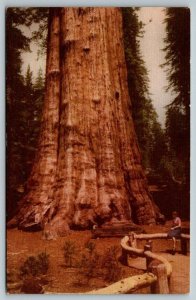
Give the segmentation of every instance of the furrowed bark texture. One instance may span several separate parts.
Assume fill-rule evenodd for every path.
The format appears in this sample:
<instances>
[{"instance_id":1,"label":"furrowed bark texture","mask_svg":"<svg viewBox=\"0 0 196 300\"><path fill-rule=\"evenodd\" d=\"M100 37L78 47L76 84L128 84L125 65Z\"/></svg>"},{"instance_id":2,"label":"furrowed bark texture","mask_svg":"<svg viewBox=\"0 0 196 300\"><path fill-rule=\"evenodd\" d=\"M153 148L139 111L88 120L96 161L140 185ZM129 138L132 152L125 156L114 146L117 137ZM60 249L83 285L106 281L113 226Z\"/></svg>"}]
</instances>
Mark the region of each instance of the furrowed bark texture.
<instances>
[{"instance_id":1,"label":"furrowed bark texture","mask_svg":"<svg viewBox=\"0 0 196 300\"><path fill-rule=\"evenodd\" d=\"M124 53L121 12L119 8L64 8L60 9L51 9L49 32L45 104L43 115L43 124L38 153L28 184L29 192L20 204L20 209L17 219L20 228L26 228L34 225L42 227L47 238L53 238L58 235L62 235L71 227L88 228L96 223L100 224L115 219L122 221L134 219L140 224L145 223L151 223L155 221L156 213L148 191L147 183L141 165L141 161L130 108L131 104L128 93L126 68Z\"/></svg>"}]
</instances>

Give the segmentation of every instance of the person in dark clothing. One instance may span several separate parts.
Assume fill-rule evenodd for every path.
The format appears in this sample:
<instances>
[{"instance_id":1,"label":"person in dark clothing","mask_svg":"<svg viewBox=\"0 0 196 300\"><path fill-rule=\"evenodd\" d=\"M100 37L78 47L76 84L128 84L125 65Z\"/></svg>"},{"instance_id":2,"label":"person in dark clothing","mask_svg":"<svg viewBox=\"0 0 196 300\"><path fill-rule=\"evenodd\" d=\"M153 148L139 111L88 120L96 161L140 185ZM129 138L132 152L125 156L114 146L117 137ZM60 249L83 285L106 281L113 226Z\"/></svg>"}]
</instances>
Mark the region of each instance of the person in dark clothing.
<instances>
[{"instance_id":1,"label":"person in dark clothing","mask_svg":"<svg viewBox=\"0 0 196 300\"><path fill-rule=\"evenodd\" d=\"M168 238L171 238L173 241L173 245L172 254L174 255L176 251L176 238L180 237L181 233L181 220L179 216L177 211L173 211L172 214L173 220L173 224L169 232L168 233Z\"/></svg>"}]
</instances>

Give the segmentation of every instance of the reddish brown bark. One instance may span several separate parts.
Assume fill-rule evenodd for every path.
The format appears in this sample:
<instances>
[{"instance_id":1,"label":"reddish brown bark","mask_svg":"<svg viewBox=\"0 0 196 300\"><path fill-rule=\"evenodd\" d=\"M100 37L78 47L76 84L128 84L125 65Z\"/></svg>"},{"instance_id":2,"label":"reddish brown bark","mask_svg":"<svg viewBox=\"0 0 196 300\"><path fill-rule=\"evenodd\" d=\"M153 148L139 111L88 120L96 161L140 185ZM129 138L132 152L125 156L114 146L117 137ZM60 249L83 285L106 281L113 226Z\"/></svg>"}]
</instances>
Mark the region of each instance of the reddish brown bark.
<instances>
[{"instance_id":1,"label":"reddish brown bark","mask_svg":"<svg viewBox=\"0 0 196 300\"><path fill-rule=\"evenodd\" d=\"M141 160L132 118L130 111L131 104L128 93L127 78L123 44L122 21L120 8L63 8L61 9L51 9L51 16L49 24L49 36L46 81L46 90L42 129L37 157L28 184L29 192L20 204L20 210L17 218L17 222L21 228L28 228L35 225L43 228L46 237L52 238L58 235L62 235L71 227L77 226L86 229L96 223L103 223L115 219L120 221L131 220L131 209L137 220L138 224L155 222L155 210L149 194L146 180L141 164Z\"/></svg>"}]
</instances>

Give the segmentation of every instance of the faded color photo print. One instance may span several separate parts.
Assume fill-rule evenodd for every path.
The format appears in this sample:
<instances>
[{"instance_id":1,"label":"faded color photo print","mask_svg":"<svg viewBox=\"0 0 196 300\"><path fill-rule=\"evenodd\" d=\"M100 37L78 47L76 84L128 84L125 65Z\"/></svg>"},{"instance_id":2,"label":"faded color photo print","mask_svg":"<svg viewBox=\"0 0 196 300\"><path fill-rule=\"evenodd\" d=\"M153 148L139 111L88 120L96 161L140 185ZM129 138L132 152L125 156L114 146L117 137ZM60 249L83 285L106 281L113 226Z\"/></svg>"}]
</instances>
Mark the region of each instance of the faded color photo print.
<instances>
[{"instance_id":1,"label":"faded color photo print","mask_svg":"<svg viewBox=\"0 0 196 300\"><path fill-rule=\"evenodd\" d=\"M11 7L6 9L6 76L7 190L6 210L7 224L7 294L134 294L180 294L189 293L190 191L190 9L181 7L126 7L55 7L49 8Z\"/></svg>"}]
</instances>

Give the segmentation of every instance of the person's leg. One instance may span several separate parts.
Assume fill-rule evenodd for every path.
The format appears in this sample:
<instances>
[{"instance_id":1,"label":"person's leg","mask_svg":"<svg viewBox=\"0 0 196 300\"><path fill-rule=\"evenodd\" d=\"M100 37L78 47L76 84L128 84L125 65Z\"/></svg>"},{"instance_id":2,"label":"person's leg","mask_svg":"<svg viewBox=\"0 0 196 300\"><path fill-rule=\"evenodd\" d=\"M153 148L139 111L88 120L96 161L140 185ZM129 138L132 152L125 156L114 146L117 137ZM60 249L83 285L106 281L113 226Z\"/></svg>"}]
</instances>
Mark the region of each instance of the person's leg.
<instances>
[{"instance_id":1,"label":"person's leg","mask_svg":"<svg viewBox=\"0 0 196 300\"><path fill-rule=\"evenodd\" d=\"M174 256L176 249L176 238L174 237L172 237L173 243L173 248L172 253Z\"/></svg>"}]
</instances>

